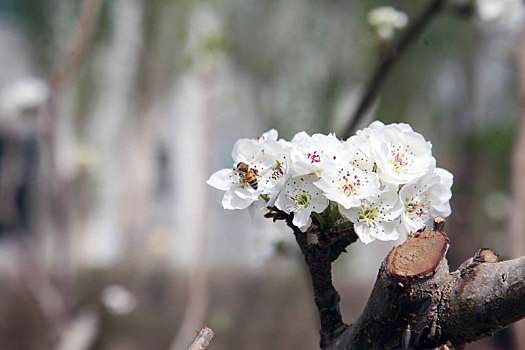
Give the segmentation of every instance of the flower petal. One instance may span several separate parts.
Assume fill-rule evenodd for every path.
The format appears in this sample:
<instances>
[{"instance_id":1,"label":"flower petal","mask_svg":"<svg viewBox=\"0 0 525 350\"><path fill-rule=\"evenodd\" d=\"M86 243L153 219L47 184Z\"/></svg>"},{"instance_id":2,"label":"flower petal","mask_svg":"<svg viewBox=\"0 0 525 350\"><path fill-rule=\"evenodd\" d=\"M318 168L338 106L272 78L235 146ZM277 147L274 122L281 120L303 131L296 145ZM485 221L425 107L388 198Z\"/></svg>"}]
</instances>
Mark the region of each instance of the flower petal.
<instances>
[{"instance_id":1,"label":"flower petal","mask_svg":"<svg viewBox=\"0 0 525 350\"><path fill-rule=\"evenodd\" d=\"M220 190L226 191L227 190L232 186L232 177L234 173L232 169L222 169L212 174L208 180L205 182L209 185Z\"/></svg>"}]
</instances>

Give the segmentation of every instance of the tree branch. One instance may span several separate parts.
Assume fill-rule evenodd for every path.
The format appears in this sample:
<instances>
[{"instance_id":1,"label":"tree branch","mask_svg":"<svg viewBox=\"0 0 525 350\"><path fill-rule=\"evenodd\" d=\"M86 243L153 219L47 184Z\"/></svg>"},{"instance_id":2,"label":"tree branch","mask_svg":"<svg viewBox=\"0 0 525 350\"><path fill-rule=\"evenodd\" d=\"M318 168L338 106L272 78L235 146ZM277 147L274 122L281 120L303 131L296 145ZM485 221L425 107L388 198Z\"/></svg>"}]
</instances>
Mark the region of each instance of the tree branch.
<instances>
[{"instance_id":1,"label":"tree branch","mask_svg":"<svg viewBox=\"0 0 525 350\"><path fill-rule=\"evenodd\" d=\"M330 229L324 230L314 226L310 229L315 228L317 233L318 243L308 243L308 233L303 232L293 225L293 214L288 214L275 208L269 208L270 212L264 216L275 220L284 220L293 231L294 235L304 257L310 275L315 301L319 314L321 328L320 333L321 338L320 343L321 348L325 348L331 344L348 326L343 323L339 305L340 297L332 282L332 274L331 265L345 250L348 245L356 241L358 237L352 229L354 228L342 230Z\"/></svg>"},{"instance_id":2,"label":"tree branch","mask_svg":"<svg viewBox=\"0 0 525 350\"><path fill-rule=\"evenodd\" d=\"M473 341L490 335L494 332L507 326L525 317L525 256L516 259L495 263L481 263L456 273L451 284L451 289L448 295L448 302L443 304L442 309L443 316L440 324L443 334L442 338L449 338L453 344L460 344Z\"/></svg>"},{"instance_id":3,"label":"tree branch","mask_svg":"<svg viewBox=\"0 0 525 350\"><path fill-rule=\"evenodd\" d=\"M209 345L211 341L214 336L214 332L211 328L204 326L200 331L194 341L190 346L188 350L205 350Z\"/></svg>"},{"instance_id":4,"label":"tree branch","mask_svg":"<svg viewBox=\"0 0 525 350\"><path fill-rule=\"evenodd\" d=\"M445 1L443 0L432 0L424 10L415 18L404 32L399 36L398 40L388 45L383 52L381 59L375 71L367 85L364 93L360 99L356 109L351 116L348 124L341 135L344 140L353 134L355 128L375 99L386 78L397 60L415 39L426 27L431 21L441 10Z\"/></svg>"},{"instance_id":5,"label":"tree branch","mask_svg":"<svg viewBox=\"0 0 525 350\"><path fill-rule=\"evenodd\" d=\"M59 90L76 72L87 52L97 25L103 0L83 0L81 5L80 16L71 36L67 54L60 63L50 75L49 81L53 91Z\"/></svg>"},{"instance_id":6,"label":"tree branch","mask_svg":"<svg viewBox=\"0 0 525 350\"><path fill-rule=\"evenodd\" d=\"M333 350L346 349L386 349L437 348L446 344L449 348L460 347L466 343L488 336L525 316L525 257L497 263L497 255L488 249L482 249L472 258L468 260L456 271L450 273L444 255L448 246L448 240L442 231L425 231L411 234L404 243L391 251L381 266L378 277L364 311L355 323L348 327L345 331L329 348Z\"/></svg>"}]
</instances>

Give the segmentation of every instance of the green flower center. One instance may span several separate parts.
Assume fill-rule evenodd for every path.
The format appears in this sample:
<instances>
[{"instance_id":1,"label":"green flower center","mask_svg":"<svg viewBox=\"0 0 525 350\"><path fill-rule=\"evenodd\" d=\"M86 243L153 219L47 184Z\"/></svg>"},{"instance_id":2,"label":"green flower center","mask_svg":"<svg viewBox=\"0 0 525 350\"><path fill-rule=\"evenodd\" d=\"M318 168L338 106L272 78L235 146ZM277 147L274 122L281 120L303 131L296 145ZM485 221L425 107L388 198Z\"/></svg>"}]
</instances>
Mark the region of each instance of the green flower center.
<instances>
[{"instance_id":1,"label":"green flower center","mask_svg":"<svg viewBox=\"0 0 525 350\"><path fill-rule=\"evenodd\" d=\"M305 208L309 206L309 204L311 197L309 194L306 194L302 193L304 194L299 194L296 198L296 202L298 206Z\"/></svg>"},{"instance_id":2,"label":"green flower center","mask_svg":"<svg viewBox=\"0 0 525 350\"><path fill-rule=\"evenodd\" d=\"M377 220L380 216L381 212L378 207L374 206L369 206L362 209L362 210L359 216L359 220L364 222L365 223L369 226L373 226L377 225L376 219Z\"/></svg>"}]
</instances>

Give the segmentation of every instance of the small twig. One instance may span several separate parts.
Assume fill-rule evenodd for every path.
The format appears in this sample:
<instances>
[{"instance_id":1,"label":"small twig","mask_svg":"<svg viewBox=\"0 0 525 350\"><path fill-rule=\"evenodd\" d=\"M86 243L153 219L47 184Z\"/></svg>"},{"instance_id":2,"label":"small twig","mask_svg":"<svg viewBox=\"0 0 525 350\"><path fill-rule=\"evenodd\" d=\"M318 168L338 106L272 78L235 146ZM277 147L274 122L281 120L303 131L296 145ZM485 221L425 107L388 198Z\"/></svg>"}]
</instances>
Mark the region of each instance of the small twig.
<instances>
[{"instance_id":1,"label":"small twig","mask_svg":"<svg viewBox=\"0 0 525 350\"><path fill-rule=\"evenodd\" d=\"M351 116L349 121L341 136L344 139L350 137L355 128L375 99L386 78L397 60L401 55L425 28L440 11L445 0L432 0L426 8L415 18L404 32L399 36L398 40L389 45L385 50L375 71L367 85L366 89L359 102L356 109Z\"/></svg>"},{"instance_id":2,"label":"small twig","mask_svg":"<svg viewBox=\"0 0 525 350\"><path fill-rule=\"evenodd\" d=\"M205 350L209 345L211 341L214 336L214 333L212 329L208 327L204 326L201 330L198 335L190 346L188 350Z\"/></svg>"},{"instance_id":3,"label":"small twig","mask_svg":"<svg viewBox=\"0 0 525 350\"><path fill-rule=\"evenodd\" d=\"M433 230L438 231L444 232L446 220L444 218L440 217L436 217L433 222Z\"/></svg>"}]
</instances>

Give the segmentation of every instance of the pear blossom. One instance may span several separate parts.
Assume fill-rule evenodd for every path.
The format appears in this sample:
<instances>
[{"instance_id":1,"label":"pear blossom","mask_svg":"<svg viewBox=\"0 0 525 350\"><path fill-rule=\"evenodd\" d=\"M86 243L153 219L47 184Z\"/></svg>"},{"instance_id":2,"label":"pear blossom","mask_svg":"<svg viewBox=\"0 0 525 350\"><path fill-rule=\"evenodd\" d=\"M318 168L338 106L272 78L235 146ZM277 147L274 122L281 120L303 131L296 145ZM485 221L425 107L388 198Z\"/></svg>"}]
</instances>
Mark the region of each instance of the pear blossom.
<instances>
[{"instance_id":1,"label":"pear blossom","mask_svg":"<svg viewBox=\"0 0 525 350\"><path fill-rule=\"evenodd\" d=\"M348 153L346 149L350 148L350 150L357 149L359 153L357 153L351 163L355 166L366 171L374 171L374 167L375 163L372 151L371 139L371 135L375 132L384 128L386 126L380 121L375 121L366 128L357 131L356 134L347 139L344 143L343 149L345 154Z\"/></svg>"},{"instance_id":2,"label":"pear blossom","mask_svg":"<svg viewBox=\"0 0 525 350\"><path fill-rule=\"evenodd\" d=\"M374 168L375 163L372 148L372 144L371 140L379 131L385 129L386 125L380 121L374 121L366 128L357 131L356 134L347 139L344 143L345 146L357 148L360 153L357 153L352 161L353 165L363 170L370 171L375 171ZM412 128L407 124L400 123L398 124L389 124L394 125L400 130L407 132L413 132Z\"/></svg>"},{"instance_id":3,"label":"pear blossom","mask_svg":"<svg viewBox=\"0 0 525 350\"><path fill-rule=\"evenodd\" d=\"M414 232L430 224L434 217L438 216L447 217L451 212L449 201L452 195L450 189L453 177L451 173L438 167L434 172L422 178L409 183L403 186L399 192L399 198L404 208L401 214L398 229L402 232L407 233Z\"/></svg>"},{"instance_id":4,"label":"pear blossom","mask_svg":"<svg viewBox=\"0 0 525 350\"><path fill-rule=\"evenodd\" d=\"M277 131L272 129L256 139L241 139L236 142L233 148L232 155L234 162L232 168L220 170L211 175L207 182L211 186L223 191L226 191L223 197L222 204L225 209L233 210L238 209L244 209L248 207L253 203L259 200L261 194L270 194L275 197L274 189L284 186L284 181L288 175L288 159L287 152L283 145L277 141ZM250 169L256 170L258 187L254 188L245 180L244 173L236 167L241 162L246 163Z\"/></svg>"},{"instance_id":5,"label":"pear blossom","mask_svg":"<svg viewBox=\"0 0 525 350\"><path fill-rule=\"evenodd\" d=\"M254 216L260 211L264 210L268 207L274 205L278 195L286 183L291 174L289 156L285 149L282 150L275 157L274 162L263 175L259 177L258 181L265 189L263 194L253 203L249 207L250 214Z\"/></svg>"},{"instance_id":6,"label":"pear blossom","mask_svg":"<svg viewBox=\"0 0 525 350\"><path fill-rule=\"evenodd\" d=\"M431 150L431 144L425 140L421 134L415 132L406 124L391 124L384 127L372 131L370 138L374 160L377 166L377 170L382 181L388 183L400 185L417 179L433 171L435 167L435 159L432 155Z\"/></svg>"},{"instance_id":7,"label":"pear blossom","mask_svg":"<svg viewBox=\"0 0 525 350\"><path fill-rule=\"evenodd\" d=\"M317 134L310 136L304 132L300 132L294 136L291 142L290 156L293 167L293 172L296 176L314 173L319 175L332 164L337 160L338 152L341 146L341 141L336 138L334 134L325 135Z\"/></svg>"},{"instance_id":8,"label":"pear blossom","mask_svg":"<svg viewBox=\"0 0 525 350\"><path fill-rule=\"evenodd\" d=\"M344 165L349 165L364 171L367 172L374 172L374 162L372 157L370 144L365 141L361 142L356 139L349 139L347 141L343 141L339 151L340 154L338 159L340 160L337 164Z\"/></svg>"},{"instance_id":9,"label":"pear blossom","mask_svg":"<svg viewBox=\"0 0 525 350\"><path fill-rule=\"evenodd\" d=\"M278 139L277 131L273 129L254 139L241 139L236 142L232 150L233 166L213 173L207 183L224 192L222 206L229 210L249 208L252 215L273 206L288 214L293 214L292 224L305 233L312 223L312 213L318 213L319 222L329 221L345 225L351 225L362 242L369 243L374 240L395 240L402 234L410 233L422 228L436 216L447 216L451 213L450 203L453 174L436 166L436 161L431 152L431 144L407 124L386 124L376 121L345 141L338 140L334 134L325 135L315 134L311 136L304 132L297 133L290 142ZM335 210L324 211L329 206Z\"/></svg>"},{"instance_id":10,"label":"pear blossom","mask_svg":"<svg viewBox=\"0 0 525 350\"><path fill-rule=\"evenodd\" d=\"M356 131L356 134L348 138L347 142L353 145L358 148L365 147L363 151L370 150L370 139L373 132L381 130L385 128L385 124L380 121L375 121L368 126L368 127L361 130ZM370 153L367 154L371 157L373 155Z\"/></svg>"},{"instance_id":11,"label":"pear blossom","mask_svg":"<svg viewBox=\"0 0 525 350\"><path fill-rule=\"evenodd\" d=\"M397 195L395 186L388 184L382 192L372 197L363 200L358 207L345 208L339 204L339 209L340 213L354 223L354 230L362 242L367 244L376 239L384 241L399 239L399 233L396 228L397 224L397 220L402 211L402 207Z\"/></svg>"},{"instance_id":12,"label":"pear blossom","mask_svg":"<svg viewBox=\"0 0 525 350\"><path fill-rule=\"evenodd\" d=\"M277 208L289 214L294 212L293 224L302 231L305 232L311 224L311 220L310 216L312 212L320 213L326 209L328 205L328 199L323 195L322 191L313 184L317 179L316 175L301 175L303 176L293 177L288 180L284 188L279 195L275 203Z\"/></svg>"},{"instance_id":13,"label":"pear blossom","mask_svg":"<svg viewBox=\"0 0 525 350\"><path fill-rule=\"evenodd\" d=\"M328 199L336 202L340 205L347 209L352 207L356 207L360 205L362 200L366 199L379 193L380 184L377 174L370 172L366 172L350 165L348 166L331 167L324 172L320 180L314 183L317 187L323 191Z\"/></svg>"},{"instance_id":14,"label":"pear blossom","mask_svg":"<svg viewBox=\"0 0 525 350\"><path fill-rule=\"evenodd\" d=\"M394 37L395 31L403 28L407 25L408 21L408 17L404 12L396 10L396 9L390 6L382 6L373 9L369 12L368 17L368 21L380 39L385 40L390 40Z\"/></svg>"}]
</instances>

